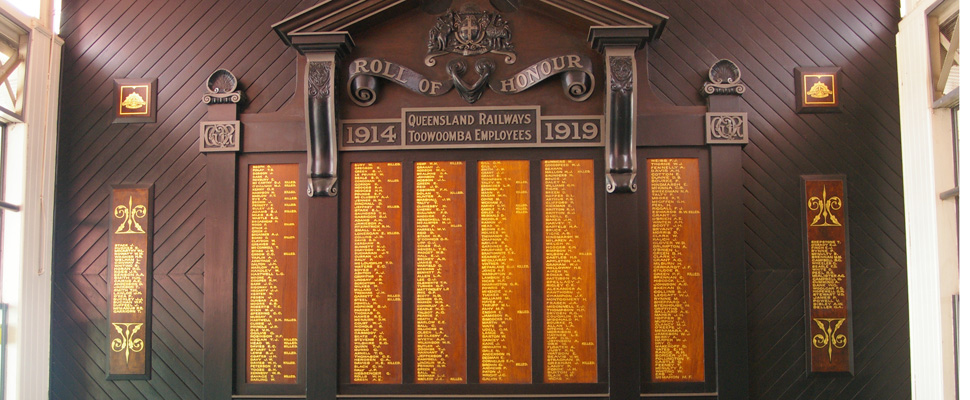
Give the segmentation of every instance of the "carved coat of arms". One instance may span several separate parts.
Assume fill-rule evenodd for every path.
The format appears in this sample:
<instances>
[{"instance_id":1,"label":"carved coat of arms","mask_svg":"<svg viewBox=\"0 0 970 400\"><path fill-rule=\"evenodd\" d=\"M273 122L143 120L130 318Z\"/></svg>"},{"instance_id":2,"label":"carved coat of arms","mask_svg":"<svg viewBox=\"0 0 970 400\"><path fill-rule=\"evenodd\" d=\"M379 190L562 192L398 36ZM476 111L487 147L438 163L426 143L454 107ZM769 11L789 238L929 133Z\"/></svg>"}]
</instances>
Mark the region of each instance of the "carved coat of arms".
<instances>
[{"instance_id":1,"label":"carved coat of arms","mask_svg":"<svg viewBox=\"0 0 970 400\"><path fill-rule=\"evenodd\" d=\"M436 20L435 26L430 30L427 44L429 49L428 55L425 60L426 65L434 66L436 62L433 58L450 53L456 53L465 56L484 54L490 52L505 55L505 62L511 64L515 62L516 58L511 40L511 28L506 20L499 14L486 11L478 11L467 9L461 12L450 10Z\"/></svg>"}]
</instances>

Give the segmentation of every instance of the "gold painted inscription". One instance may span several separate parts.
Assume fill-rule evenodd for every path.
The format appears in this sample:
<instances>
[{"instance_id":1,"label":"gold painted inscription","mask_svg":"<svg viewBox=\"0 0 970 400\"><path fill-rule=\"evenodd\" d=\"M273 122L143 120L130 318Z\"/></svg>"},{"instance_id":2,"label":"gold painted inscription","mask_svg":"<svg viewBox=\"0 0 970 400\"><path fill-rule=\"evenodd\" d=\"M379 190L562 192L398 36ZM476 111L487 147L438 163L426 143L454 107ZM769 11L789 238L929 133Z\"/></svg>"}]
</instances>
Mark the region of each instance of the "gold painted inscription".
<instances>
[{"instance_id":1,"label":"gold painted inscription","mask_svg":"<svg viewBox=\"0 0 970 400\"><path fill-rule=\"evenodd\" d=\"M652 380L656 382L704 382L704 341L701 216L698 160L673 158L669 159L648 159L648 222L649 228Z\"/></svg>"},{"instance_id":2,"label":"gold painted inscription","mask_svg":"<svg viewBox=\"0 0 970 400\"><path fill-rule=\"evenodd\" d=\"M555 383L591 383L597 380L596 336L595 217L593 160L543 160L542 165L544 292L545 381Z\"/></svg>"},{"instance_id":3,"label":"gold painted inscription","mask_svg":"<svg viewBox=\"0 0 970 400\"><path fill-rule=\"evenodd\" d=\"M299 190L296 183L300 176L298 164L257 164L250 166L249 204L248 305L247 380L252 383L297 383L298 338L298 259Z\"/></svg>"},{"instance_id":4,"label":"gold painted inscription","mask_svg":"<svg viewBox=\"0 0 970 400\"><path fill-rule=\"evenodd\" d=\"M529 161L479 161L479 282L481 383L530 383L532 374L531 361L531 297Z\"/></svg>"},{"instance_id":5,"label":"gold painted inscription","mask_svg":"<svg viewBox=\"0 0 970 400\"><path fill-rule=\"evenodd\" d=\"M352 163L351 224L351 283L352 287L351 314L351 370L353 383L402 383L402 309L401 302L402 280L402 167L400 162L388 163Z\"/></svg>"},{"instance_id":6,"label":"gold painted inscription","mask_svg":"<svg viewBox=\"0 0 970 400\"><path fill-rule=\"evenodd\" d=\"M466 345L466 265L465 162L415 162L415 294L415 350L416 382L421 383L466 383L467 350Z\"/></svg>"},{"instance_id":7,"label":"gold painted inscription","mask_svg":"<svg viewBox=\"0 0 970 400\"><path fill-rule=\"evenodd\" d=\"M108 279L110 294L108 301L108 374L112 377L147 375L150 369L150 304L152 276L151 237L153 232L151 220L153 214L150 189L146 187L118 187L111 190L112 217L108 233L110 243Z\"/></svg>"},{"instance_id":8,"label":"gold painted inscription","mask_svg":"<svg viewBox=\"0 0 970 400\"><path fill-rule=\"evenodd\" d=\"M140 314L145 312L145 294L142 290L145 286L145 275L142 264L145 256L144 250L139 245L124 243L115 243L113 247L113 254L114 262L112 270L112 313Z\"/></svg>"},{"instance_id":9,"label":"gold painted inscription","mask_svg":"<svg viewBox=\"0 0 970 400\"><path fill-rule=\"evenodd\" d=\"M837 252L841 241L831 240L810 240L811 283L812 291L811 295L812 309L817 310L841 310L846 308L845 273L838 273L843 262L843 256Z\"/></svg>"}]
</instances>

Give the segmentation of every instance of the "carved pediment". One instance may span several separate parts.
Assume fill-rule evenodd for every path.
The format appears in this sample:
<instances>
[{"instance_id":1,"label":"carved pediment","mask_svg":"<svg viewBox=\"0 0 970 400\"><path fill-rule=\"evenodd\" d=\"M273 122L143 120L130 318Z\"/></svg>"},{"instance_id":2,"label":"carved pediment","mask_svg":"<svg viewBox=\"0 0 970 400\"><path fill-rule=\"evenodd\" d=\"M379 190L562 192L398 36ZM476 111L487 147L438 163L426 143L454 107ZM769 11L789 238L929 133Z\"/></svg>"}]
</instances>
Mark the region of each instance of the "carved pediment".
<instances>
[{"instance_id":1,"label":"carved pediment","mask_svg":"<svg viewBox=\"0 0 970 400\"><path fill-rule=\"evenodd\" d=\"M428 12L437 13L449 8L458 9L463 5L461 1L435 0L327 0L272 25L274 29L286 43L301 52L333 44L326 38L338 33L352 36L412 9L422 7ZM520 8L569 20L576 20L591 28L616 27L636 27L648 30L648 40L657 39L662 32L669 17L628 0L540 0L510 1L491 1L496 9L504 11Z\"/></svg>"}]
</instances>

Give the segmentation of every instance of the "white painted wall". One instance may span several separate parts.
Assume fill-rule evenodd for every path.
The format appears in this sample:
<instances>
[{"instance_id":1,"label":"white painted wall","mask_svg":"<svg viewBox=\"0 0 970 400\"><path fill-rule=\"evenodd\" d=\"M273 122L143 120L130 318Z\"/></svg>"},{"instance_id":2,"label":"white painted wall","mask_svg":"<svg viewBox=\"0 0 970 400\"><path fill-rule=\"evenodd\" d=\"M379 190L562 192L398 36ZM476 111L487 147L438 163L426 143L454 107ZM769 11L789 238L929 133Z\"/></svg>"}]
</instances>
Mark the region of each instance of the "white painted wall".
<instances>
[{"instance_id":1,"label":"white painted wall","mask_svg":"<svg viewBox=\"0 0 970 400\"><path fill-rule=\"evenodd\" d=\"M902 147L907 254L912 392L913 399L956 399L956 388L952 295L958 293L956 222L956 200L940 200L939 193L954 188L952 133L949 109L932 109L933 99L927 29L927 10L940 2L936 0L903 1L902 8L903 16L896 39L900 102L901 140Z\"/></svg>"},{"instance_id":2,"label":"white painted wall","mask_svg":"<svg viewBox=\"0 0 970 400\"><path fill-rule=\"evenodd\" d=\"M24 112L25 123L8 124L8 180L4 200L21 206L21 212L5 212L3 236L4 240L2 288L2 301L8 304L8 327L5 390L5 399L47 399L49 390L51 279L55 163L56 157L57 111L60 74L62 40L52 34L42 21L28 18L1 1L0 8L30 29Z\"/></svg>"}]
</instances>

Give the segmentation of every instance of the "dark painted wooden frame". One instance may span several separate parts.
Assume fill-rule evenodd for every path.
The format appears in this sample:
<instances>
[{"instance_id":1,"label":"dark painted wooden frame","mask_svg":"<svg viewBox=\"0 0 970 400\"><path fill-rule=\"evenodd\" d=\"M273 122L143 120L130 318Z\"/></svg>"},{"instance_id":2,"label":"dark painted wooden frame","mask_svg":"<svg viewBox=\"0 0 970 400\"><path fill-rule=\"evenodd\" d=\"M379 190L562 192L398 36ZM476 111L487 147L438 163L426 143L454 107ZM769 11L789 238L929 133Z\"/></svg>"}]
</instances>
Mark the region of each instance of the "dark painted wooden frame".
<instances>
[{"instance_id":1,"label":"dark painted wooden frame","mask_svg":"<svg viewBox=\"0 0 970 400\"><path fill-rule=\"evenodd\" d=\"M112 123L156 123L158 85L157 78L127 78L125 79L114 79L114 88L112 93L113 99L113 110L114 118ZM122 107L121 104L122 86L145 86L148 86L147 115L124 115L121 111Z\"/></svg>"},{"instance_id":2,"label":"dark painted wooden frame","mask_svg":"<svg viewBox=\"0 0 970 400\"><path fill-rule=\"evenodd\" d=\"M804 277L803 281L805 322L806 370L809 376L855 376L854 331L851 270L850 258L851 240L849 234L849 200L846 176L842 174L831 174L827 175L800 175L800 190L801 196L800 205L803 269ZM809 238L807 234L808 216L806 182L816 180L840 181L842 185L842 207L843 217L842 224L844 231L844 247L846 306L847 323L845 329L848 339L846 350L848 357L848 371L842 372L817 372L812 370L812 340L811 269L811 264L809 254Z\"/></svg>"},{"instance_id":3,"label":"dark painted wooden frame","mask_svg":"<svg viewBox=\"0 0 970 400\"><path fill-rule=\"evenodd\" d=\"M107 222L109 263L107 285L107 299L106 322L108 326L105 342L105 347L107 355L105 369L107 380L150 380L152 368L151 364L152 356L152 307L153 299L152 290L154 278L153 273L154 267L153 258L154 246L153 242L154 232L154 183L146 184L119 184L111 185L111 193L109 199L113 198L113 192L117 189L143 189L147 191L147 198L146 205L147 209L146 222L146 248L145 252L146 280L144 293L145 299L145 321L144 325L145 337L144 341L145 367L145 374L110 374L111 368L111 311L113 294L112 273L113 263L112 250L114 246L113 222L114 218L109 217ZM112 216L114 212L113 206L109 212Z\"/></svg>"},{"instance_id":4,"label":"dark painted wooden frame","mask_svg":"<svg viewBox=\"0 0 970 400\"><path fill-rule=\"evenodd\" d=\"M797 67L794 69L795 91L795 105L797 113L836 113L843 112L841 76L841 67ZM804 80L806 75L833 75L833 98L834 104L810 104L805 102L806 91L811 89L804 87Z\"/></svg>"}]
</instances>

